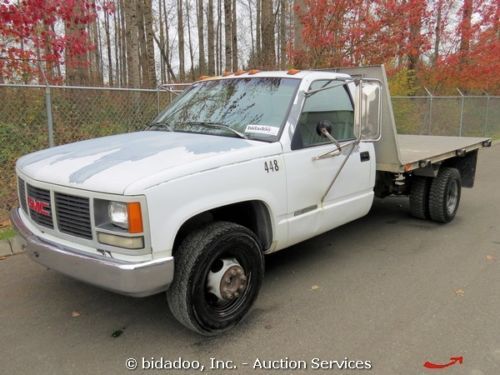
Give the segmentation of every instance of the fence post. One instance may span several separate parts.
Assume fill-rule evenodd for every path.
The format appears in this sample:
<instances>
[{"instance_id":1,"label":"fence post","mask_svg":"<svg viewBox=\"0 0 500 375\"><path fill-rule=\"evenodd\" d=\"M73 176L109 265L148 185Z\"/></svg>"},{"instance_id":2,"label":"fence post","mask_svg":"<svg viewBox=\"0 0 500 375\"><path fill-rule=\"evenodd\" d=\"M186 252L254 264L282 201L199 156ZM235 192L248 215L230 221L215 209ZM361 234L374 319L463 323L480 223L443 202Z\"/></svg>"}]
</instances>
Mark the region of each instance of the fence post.
<instances>
[{"instance_id":1,"label":"fence post","mask_svg":"<svg viewBox=\"0 0 500 375\"><path fill-rule=\"evenodd\" d=\"M157 116L160 112L160 86L158 85L156 89L157 101Z\"/></svg>"},{"instance_id":2,"label":"fence post","mask_svg":"<svg viewBox=\"0 0 500 375\"><path fill-rule=\"evenodd\" d=\"M45 101L46 107L47 121L48 139L49 147L54 147L54 140L53 125L52 108L52 104L50 86L46 84L45 89Z\"/></svg>"},{"instance_id":3,"label":"fence post","mask_svg":"<svg viewBox=\"0 0 500 375\"><path fill-rule=\"evenodd\" d=\"M465 96L463 94L458 87L457 90L460 93L461 97L461 106L460 121L459 136L462 136L463 126L463 120L464 104L464 100Z\"/></svg>"},{"instance_id":4,"label":"fence post","mask_svg":"<svg viewBox=\"0 0 500 375\"><path fill-rule=\"evenodd\" d=\"M487 136L488 130L488 124L489 106L490 96L487 92L483 90L487 97L486 103L485 118L485 124L483 134L485 136Z\"/></svg>"},{"instance_id":5,"label":"fence post","mask_svg":"<svg viewBox=\"0 0 500 375\"><path fill-rule=\"evenodd\" d=\"M432 118L433 100L433 96L431 92L424 86L424 88L427 93L429 97L429 114L428 131L428 135L431 135L432 133L432 129L431 131L432 125Z\"/></svg>"}]
</instances>

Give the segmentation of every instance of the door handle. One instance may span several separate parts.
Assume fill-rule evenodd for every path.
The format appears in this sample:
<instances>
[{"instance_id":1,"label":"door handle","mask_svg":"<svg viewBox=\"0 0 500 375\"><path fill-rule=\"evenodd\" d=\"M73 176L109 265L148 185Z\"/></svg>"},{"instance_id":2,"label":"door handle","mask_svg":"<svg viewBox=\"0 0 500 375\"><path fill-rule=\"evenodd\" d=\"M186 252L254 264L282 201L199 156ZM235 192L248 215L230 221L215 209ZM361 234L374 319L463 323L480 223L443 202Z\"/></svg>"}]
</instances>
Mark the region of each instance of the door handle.
<instances>
[{"instance_id":1,"label":"door handle","mask_svg":"<svg viewBox=\"0 0 500 375\"><path fill-rule=\"evenodd\" d=\"M365 151L360 153L360 158L361 162L365 162L370 160L370 155L368 151Z\"/></svg>"}]
</instances>

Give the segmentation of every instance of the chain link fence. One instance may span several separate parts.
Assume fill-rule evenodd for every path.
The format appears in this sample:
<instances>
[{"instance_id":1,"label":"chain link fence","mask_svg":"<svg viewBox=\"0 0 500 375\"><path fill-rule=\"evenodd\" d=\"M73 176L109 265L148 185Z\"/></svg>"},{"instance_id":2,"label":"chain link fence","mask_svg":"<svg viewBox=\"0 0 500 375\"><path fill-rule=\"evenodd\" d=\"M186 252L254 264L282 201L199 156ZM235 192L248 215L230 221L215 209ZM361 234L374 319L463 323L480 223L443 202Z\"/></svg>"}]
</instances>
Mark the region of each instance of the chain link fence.
<instances>
[{"instance_id":1,"label":"chain link fence","mask_svg":"<svg viewBox=\"0 0 500 375\"><path fill-rule=\"evenodd\" d=\"M0 224L8 219L8 210L17 204L17 197L15 173L15 161L22 155L49 147L97 137L143 129L186 85L168 85L155 90L56 86L16 85L1 84L0 89L0 162L2 166L2 173L0 177Z\"/></svg>"},{"instance_id":2,"label":"chain link fence","mask_svg":"<svg viewBox=\"0 0 500 375\"><path fill-rule=\"evenodd\" d=\"M173 99L176 94L189 85L164 85L156 90L53 86L21 85L0 84L0 161L3 169L0 178L0 223L7 220L9 209L17 204L16 182L14 169L16 160L22 155L52 146L108 135L139 130L143 128ZM462 97L429 97L393 97L392 100L398 132L405 134L420 134L500 137L500 96Z\"/></svg>"},{"instance_id":3,"label":"chain link fence","mask_svg":"<svg viewBox=\"0 0 500 375\"><path fill-rule=\"evenodd\" d=\"M500 96L493 96L486 95L482 96L424 96L406 97L396 96L392 97L392 101L395 119L399 134L416 134L450 136L486 136L496 138L500 138Z\"/></svg>"}]
</instances>

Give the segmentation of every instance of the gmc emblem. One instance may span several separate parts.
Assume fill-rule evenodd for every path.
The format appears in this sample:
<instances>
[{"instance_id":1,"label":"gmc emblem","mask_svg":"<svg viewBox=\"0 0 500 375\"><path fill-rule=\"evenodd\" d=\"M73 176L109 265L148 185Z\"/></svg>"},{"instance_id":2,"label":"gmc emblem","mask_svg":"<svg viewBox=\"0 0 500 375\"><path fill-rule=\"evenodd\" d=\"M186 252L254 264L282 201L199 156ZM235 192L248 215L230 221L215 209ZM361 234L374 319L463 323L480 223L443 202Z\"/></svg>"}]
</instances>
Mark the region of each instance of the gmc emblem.
<instances>
[{"instance_id":1,"label":"gmc emblem","mask_svg":"<svg viewBox=\"0 0 500 375\"><path fill-rule=\"evenodd\" d=\"M30 209L39 214L46 216L50 216L50 212L46 209L49 207L49 203L37 200L29 196L28 197L28 205Z\"/></svg>"}]
</instances>

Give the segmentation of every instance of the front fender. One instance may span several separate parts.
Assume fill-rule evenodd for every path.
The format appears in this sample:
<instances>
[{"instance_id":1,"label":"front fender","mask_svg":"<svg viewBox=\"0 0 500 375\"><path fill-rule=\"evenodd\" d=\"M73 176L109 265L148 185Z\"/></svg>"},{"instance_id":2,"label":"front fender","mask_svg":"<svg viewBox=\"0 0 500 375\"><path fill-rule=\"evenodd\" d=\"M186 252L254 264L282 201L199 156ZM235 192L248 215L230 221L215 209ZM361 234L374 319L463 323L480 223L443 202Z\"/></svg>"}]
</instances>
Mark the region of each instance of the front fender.
<instances>
[{"instance_id":1,"label":"front fender","mask_svg":"<svg viewBox=\"0 0 500 375\"><path fill-rule=\"evenodd\" d=\"M286 213L286 179L283 159L281 155L277 155L234 164L193 174L157 185L147 190L146 195L148 203L152 245L154 256L171 256L176 235L183 224L191 218L205 211L235 203L253 200L262 201L269 210L273 229L274 246L280 241L286 240L287 234L287 227L284 221ZM264 167L264 161L276 160L280 168L276 171L267 171Z\"/></svg>"}]
</instances>

